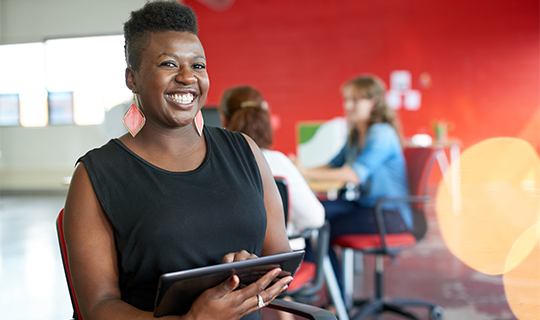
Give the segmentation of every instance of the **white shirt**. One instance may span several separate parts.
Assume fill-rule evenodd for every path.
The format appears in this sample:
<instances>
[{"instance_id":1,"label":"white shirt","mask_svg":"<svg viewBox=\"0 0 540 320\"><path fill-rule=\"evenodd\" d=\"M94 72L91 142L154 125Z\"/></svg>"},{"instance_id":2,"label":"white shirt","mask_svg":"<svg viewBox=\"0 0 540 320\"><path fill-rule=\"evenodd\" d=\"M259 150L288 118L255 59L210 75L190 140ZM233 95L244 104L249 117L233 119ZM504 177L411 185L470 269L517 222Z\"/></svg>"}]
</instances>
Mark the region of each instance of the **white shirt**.
<instances>
[{"instance_id":1,"label":"white shirt","mask_svg":"<svg viewBox=\"0 0 540 320\"><path fill-rule=\"evenodd\" d=\"M282 153L278 151L263 149L262 152L268 163L274 177L279 177L285 179L288 187L289 203L289 210L287 226L287 235L293 236L308 228L318 228L324 224L325 216L325 211L323 206L316 197L299 171L292 161Z\"/></svg>"}]
</instances>

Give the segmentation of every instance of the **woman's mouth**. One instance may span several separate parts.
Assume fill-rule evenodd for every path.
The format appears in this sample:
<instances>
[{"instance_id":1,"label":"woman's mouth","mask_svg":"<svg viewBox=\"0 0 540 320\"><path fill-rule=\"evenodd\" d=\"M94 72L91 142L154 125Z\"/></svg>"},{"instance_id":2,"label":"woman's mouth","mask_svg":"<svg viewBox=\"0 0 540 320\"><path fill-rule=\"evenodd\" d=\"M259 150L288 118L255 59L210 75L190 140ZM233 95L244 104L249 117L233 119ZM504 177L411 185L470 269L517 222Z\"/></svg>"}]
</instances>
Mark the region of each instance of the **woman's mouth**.
<instances>
[{"instance_id":1,"label":"woman's mouth","mask_svg":"<svg viewBox=\"0 0 540 320\"><path fill-rule=\"evenodd\" d=\"M181 104L188 104L192 102L193 102L195 96L191 93L179 93L175 94L166 94L166 97L172 100Z\"/></svg>"}]
</instances>

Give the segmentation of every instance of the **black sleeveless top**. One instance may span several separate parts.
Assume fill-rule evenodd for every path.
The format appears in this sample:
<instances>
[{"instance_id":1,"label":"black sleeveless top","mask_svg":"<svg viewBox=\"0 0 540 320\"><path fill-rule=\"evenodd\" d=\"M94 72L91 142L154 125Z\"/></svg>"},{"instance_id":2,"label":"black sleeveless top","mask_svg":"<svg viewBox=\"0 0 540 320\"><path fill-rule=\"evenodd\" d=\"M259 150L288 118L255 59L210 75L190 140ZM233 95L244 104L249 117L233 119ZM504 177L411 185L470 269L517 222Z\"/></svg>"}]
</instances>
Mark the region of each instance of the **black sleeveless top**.
<instances>
[{"instance_id":1,"label":"black sleeveless top","mask_svg":"<svg viewBox=\"0 0 540 320\"><path fill-rule=\"evenodd\" d=\"M205 125L204 134L207 145L207 154L201 165L196 170L185 172L172 172L156 167L135 154L116 138L100 148L92 150L79 159L85 166L98 199L113 227L118 255L122 300L140 309L147 311L153 310L159 275L164 273L210 265L219 264L224 254L245 250L260 256L265 235L267 223L262 182L256 160L247 141L241 134Z\"/></svg>"}]
</instances>

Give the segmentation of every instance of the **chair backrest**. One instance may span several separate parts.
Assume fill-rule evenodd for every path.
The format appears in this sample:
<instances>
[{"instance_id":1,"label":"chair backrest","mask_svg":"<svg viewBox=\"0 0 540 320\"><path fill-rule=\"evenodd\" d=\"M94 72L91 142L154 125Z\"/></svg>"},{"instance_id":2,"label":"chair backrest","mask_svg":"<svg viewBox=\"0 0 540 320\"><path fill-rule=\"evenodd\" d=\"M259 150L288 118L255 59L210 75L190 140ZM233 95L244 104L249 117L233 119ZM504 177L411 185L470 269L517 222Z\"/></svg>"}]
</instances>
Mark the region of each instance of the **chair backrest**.
<instances>
[{"instance_id":1,"label":"chair backrest","mask_svg":"<svg viewBox=\"0 0 540 320\"><path fill-rule=\"evenodd\" d=\"M62 260L67 283L71 299L72 305L74 312L73 316L74 320L82 320L82 318L77 300L74 291L70 272L66 246L65 241L63 225L63 219L64 209L62 209L59 214L56 221L57 230L57 234L59 242Z\"/></svg>"},{"instance_id":2,"label":"chair backrest","mask_svg":"<svg viewBox=\"0 0 540 320\"><path fill-rule=\"evenodd\" d=\"M408 147L404 149L404 155L406 160L408 181L409 181L409 191L411 196L423 197L428 197L427 190L429 176L437 154L441 149L434 148L414 147ZM427 223L425 215L424 204L430 198L426 198L426 201L412 202L411 207L413 210L413 230L412 232L419 241L423 237L427 231Z\"/></svg>"},{"instance_id":3,"label":"chair backrest","mask_svg":"<svg viewBox=\"0 0 540 320\"><path fill-rule=\"evenodd\" d=\"M289 199L287 182L286 182L285 178L275 176L274 179L278 188L280 195L282 200L285 218L285 222L287 225L289 214Z\"/></svg>"},{"instance_id":4,"label":"chair backrest","mask_svg":"<svg viewBox=\"0 0 540 320\"><path fill-rule=\"evenodd\" d=\"M314 273L312 278L298 288L292 293L289 291L288 293L297 299L303 300L302 297L314 296L317 291L321 288L324 282L324 277L322 265L323 265L323 260L328 251L330 232L330 227L327 220L324 225L317 229L317 240L315 244L316 246L314 254L315 273ZM274 178L282 199L285 217L285 222L287 223L289 215L289 207L290 205L288 189L288 185L285 178L276 176ZM302 237L306 237L307 242L313 234L309 229L302 233Z\"/></svg>"},{"instance_id":5,"label":"chair backrest","mask_svg":"<svg viewBox=\"0 0 540 320\"><path fill-rule=\"evenodd\" d=\"M408 147L404 149L404 155L406 160L409 185L411 195L420 196L426 196L428 180L437 152L440 152L440 149L419 147Z\"/></svg>"}]
</instances>

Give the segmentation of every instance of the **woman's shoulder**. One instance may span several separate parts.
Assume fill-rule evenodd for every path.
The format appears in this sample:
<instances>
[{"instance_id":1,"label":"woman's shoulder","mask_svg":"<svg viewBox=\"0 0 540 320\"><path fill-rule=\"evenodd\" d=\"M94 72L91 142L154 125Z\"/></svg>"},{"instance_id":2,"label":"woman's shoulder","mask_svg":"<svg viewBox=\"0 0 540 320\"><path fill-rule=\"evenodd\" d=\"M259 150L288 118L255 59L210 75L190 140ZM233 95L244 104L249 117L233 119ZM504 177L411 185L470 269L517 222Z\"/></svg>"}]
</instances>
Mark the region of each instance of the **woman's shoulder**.
<instances>
[{"instance_id":1,"label":"woman's shoulder","mask_svg":"<svg viewBox=\"0 0 540 320\"><path fill-rule=\"evenodd\" d=\"M285 154L279 151L275 150L262 149L262 152L265 158L271 167L274 165L279 165L280 167L284 167L288 168L292 167L296 168L296 167L292 161L292 160L288 158Z\"/></svg>"},{"instance_id":2,"label":"woman's shoulder","mask_svg":"<svg viewBox=\"0 0 540 320\"><path fill-rule=\"evenodd\" d=\"M114 156L114 155L117 151L122 149L122 143L117 139L111 139L105 144L100 147L92 149L87 152L82 156L79 158L78 162L86 158L104 158Z\"/></svg>"},{"instance_id":3,"label":"woman's shoulder","mask_svg":"<svg viewBox=\"0 0 540 320\"><path fill-rule=\"evenodd\" d=\"M273 158L283 160L283 159L287 159L288 161L288 157L284 154L281 152L276 150L262 149L261 150L263 154L266 158Z\"/></svg>"},{"instance_id":4,"label":"woman's shoulder","mask_svg":"<svg viewBox=\"0 0 540 320\"><path fill-rule=\"evenodd\" d=\"M205 129L214 139L219 138L217 139L233 140L238 141L236 140L244 141L246 140L240 132L231 131L226 129L217 127L209 126L205 126Z\"/></svg>"},{"instance_id":5,"label":"woman's shoulder","mask_svg":"<svg viewBox=\"0 0 540 320\"><path fill-rule=\"evenodd\" d=\"M373 132L388 133L396 133L396 131L392 125L388 123L384 122L380 122L382 123L376 123L370 126L368 130L369 131Z\"/></svg>"},{"instance_id":6,"label":"woman's shoulder","mask_svg":"<svg viewBox=\"0 0 540 320\"><path fill-rule=\"evenodd\" d=\"M372 125L368 128L367 134L368 136L386 138L394 138L399 139L398 133L392 125L388 123L376 123Z\"/></svg>"}]
</instances>

